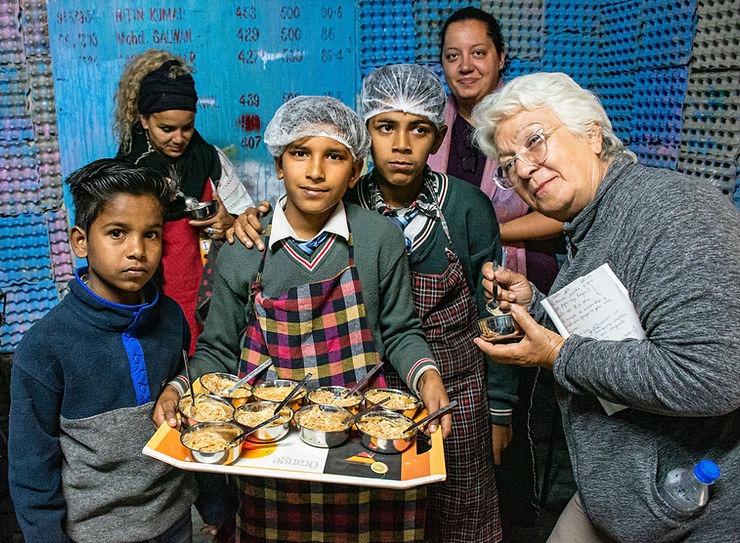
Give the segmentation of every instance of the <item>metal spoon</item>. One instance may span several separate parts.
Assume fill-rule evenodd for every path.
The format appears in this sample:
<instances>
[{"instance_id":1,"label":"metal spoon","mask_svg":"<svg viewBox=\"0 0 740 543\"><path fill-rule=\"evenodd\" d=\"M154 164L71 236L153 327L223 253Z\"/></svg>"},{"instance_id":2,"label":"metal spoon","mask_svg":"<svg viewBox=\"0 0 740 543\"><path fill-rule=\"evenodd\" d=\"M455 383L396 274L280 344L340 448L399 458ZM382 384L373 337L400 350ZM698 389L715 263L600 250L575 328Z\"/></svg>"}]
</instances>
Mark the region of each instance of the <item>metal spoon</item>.
<instances>
[{"instance_id":1,"label":"metal spoon","mask_svg":"<svg viewBox=\"0 0 740 543\"><path fill-rule=\"evenodd\" d=\"M256 431L268 425L274 421L280 418L279 413L274 415L270 418L260 423L254 427L248 429L244 432L231 440L228 445L230 447L240 442L245 438Z\"/></svg>"},{"instance_id":2,"label":"metal spoon","mask_svg":"<svg viewBox=\"0 0 740 543\"><path fill-rule=\"evenodd\" d=\"M186 196L182 191L178 190L177 195L183 198L185 203L186 210L190 210L194 209L198 207L200 203L198 199L194 197L190 196Z\"/></svg>"},{"instance_id":3,"label":"metal spoon","mask_svg":"<svg viewBox=\"0 0 740 543\"><path fill-rule=\"evenodd\" d=\"M384 363L381 359L367 374L350 389L345 393L340 395L339 397L348 397L354 394L369 382L374 375L381 369Z\"/></svg>"},{"instance_id":4,"label":"metal spoon","mask_svg":"<svg viewBox=\"0 0 740 543\"><path fill-rule=\"evenodd\" d=\"M365 414L380 408L387 402L392 398L388 396L377 403L364 410L359 411L355 414L350 416L343 420L341 424L344 425L348 422L350 427L355 424L356 420L361 416Z\"/></svg>"},{"instance_id":5,"label":"metal spoon","mask_svg":"<svg viewBox=\"0 0 740 543\"><path fill-rule=\"evenodd\" d=\"M445 406L432 413L428 415L422 419L412 424L407 427L404 433L407 433L444 414L454 409L457 405L457 400L451 402Z\"/></svg>"},{"instance_id":6,"label":"metal spoon","mask_svg":"<svg viewBox=\"0 0 740 543\"><path fill-rule=\"evenodd\" d=\"M183 359L187 378L190 385L189 389L191 397L191 406L195 406L196 402L195 400L195 396L193 388L193 383L191 379L189 368L189 358L187 352L187 350L183 349L182 354Z\"/></svg>"},{"instance_id":7,"label":"metal spoon","mask_svg":"<svg viewBox=\"0 0 740 543\"><path fill-rule=\"evenodd\" d=\"M220 391L220 395L224 396L228 396L245 384L251 379L269 367L273 363L272 359L269 359L250 372L244 377L240 379L232 386L226 389Z\"/></svg>"},{"instance_id":8,"label":"metal spoon","mask_svg":"<svg viewBox=\"0 0 740 543\"><path fill-rule=\"evenodd\" d=\"M306 383L308 379L313 375L309 371L304 377L290 392L283 401L279 403L273 412L278 415L284 406L285 407L288 403L295 395Z\"/></svg>"},{"instance_id":9,"label":"metal spoon","mask_svg":"<svg viewBox=\"0 0 740 543\"><path fill-rule=\"evenodd\" d=\"M503 314L502 310L499 308L499 304L497 300L498 289L498 285L494 282L492 285L492 295L491 299L487 301L485 307L489 314L497 316ZM494 259L492 262L494 271L499 267L498 263Z\"/></svg>"}]
</instances>

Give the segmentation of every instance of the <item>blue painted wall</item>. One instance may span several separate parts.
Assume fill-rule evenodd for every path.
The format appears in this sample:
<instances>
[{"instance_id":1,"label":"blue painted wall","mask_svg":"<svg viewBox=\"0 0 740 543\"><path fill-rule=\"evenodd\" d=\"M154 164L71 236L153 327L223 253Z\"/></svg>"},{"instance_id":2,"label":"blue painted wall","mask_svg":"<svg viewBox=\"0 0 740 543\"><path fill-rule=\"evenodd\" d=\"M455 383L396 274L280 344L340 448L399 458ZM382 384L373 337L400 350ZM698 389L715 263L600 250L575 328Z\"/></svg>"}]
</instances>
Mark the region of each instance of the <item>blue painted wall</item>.
<instances>
[{"instance_id":1,"label":"blue painted wall","mask_svg":"<svg viewBox=\"0 0 740 543\"><path fill-rule=\"evenodd\" d=\"M97 158L115 154L117 147L112 131L113 97L125 63L130 57L149 48L166 49L183 57L196 68L194 76L199 99L196 127L209 142L226 150L255 200L276 196L280 185L273 181L274 165L261 141L263 130L277 108L289 98L298 94L328 94L343 100L353 108L358 81L354 1L341 0L308 2L264 0L245 2L149 2L81 0L60 0L49 5L49 32L57 107L62 169L64 175Z\"/></svg>"}]
</instances>

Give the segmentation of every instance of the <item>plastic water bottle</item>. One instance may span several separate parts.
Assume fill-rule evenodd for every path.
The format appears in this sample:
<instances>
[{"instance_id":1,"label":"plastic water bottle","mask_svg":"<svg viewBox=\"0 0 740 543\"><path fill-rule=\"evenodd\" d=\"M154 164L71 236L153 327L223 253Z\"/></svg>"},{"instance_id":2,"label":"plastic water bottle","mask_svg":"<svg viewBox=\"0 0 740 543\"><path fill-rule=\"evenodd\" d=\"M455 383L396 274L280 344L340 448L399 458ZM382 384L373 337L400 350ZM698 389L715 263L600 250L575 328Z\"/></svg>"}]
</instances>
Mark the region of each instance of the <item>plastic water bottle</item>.
<instances>
[{"instance_id":1,"label":"plastic water bottle","mask_svg":"<svg viewBox=\"0 0 740 543\"><path fill-rule=\"evenodd\" d=\"M661 496L675 509L686 512L692 512L705 506L709 496L709 485L713 484L720 476L720 468L712 460L701 460L692 468L677 468L670 471L667 475L661 488Z\"/></svg>"}]
</instances>

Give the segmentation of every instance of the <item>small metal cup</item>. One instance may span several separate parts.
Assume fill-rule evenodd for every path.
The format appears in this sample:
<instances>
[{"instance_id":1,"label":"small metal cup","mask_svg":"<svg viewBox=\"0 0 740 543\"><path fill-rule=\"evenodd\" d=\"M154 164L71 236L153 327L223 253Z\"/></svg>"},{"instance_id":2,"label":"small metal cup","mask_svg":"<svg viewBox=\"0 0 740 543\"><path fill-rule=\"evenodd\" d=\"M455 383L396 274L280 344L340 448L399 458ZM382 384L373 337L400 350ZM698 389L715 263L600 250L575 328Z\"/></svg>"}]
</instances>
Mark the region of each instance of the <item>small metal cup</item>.
<instances>
[{"instance_id":1,"label":"small metal cup","mask_svg":"<svg viewBox=\"0 0 740 543\"><path fill-rule=\"evenodd\" d=\"M510 313L487 316L476 321L476 328L481 338L492 343L509 343L519 341L524 335Z\"/></svg>"}]
</instances>

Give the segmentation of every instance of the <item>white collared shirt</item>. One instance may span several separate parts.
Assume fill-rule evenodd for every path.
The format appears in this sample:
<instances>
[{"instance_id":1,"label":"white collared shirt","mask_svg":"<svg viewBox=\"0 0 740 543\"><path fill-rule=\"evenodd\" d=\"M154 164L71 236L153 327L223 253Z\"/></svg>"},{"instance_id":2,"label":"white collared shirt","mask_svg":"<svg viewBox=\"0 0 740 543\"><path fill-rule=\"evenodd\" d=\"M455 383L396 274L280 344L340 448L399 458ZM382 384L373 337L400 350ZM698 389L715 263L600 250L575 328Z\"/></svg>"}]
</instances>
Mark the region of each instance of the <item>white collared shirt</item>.
<instances>
[{"instance_id":1,"label":"white collared shirt","mask_svg":"<svg viewBox=\"0 0 740 543\"><path fill-rule=\"evenodd\" d=\"M306 241L297 236L284 213L284 209L287 202L287 195L284 195L279 198L275 207L272 223L272 228L269 243L269 247L272 251L276 243L288 238L292 238L301 241ZM348 228L345 208L342 201L340 200L329 218L322 228L318 235L325 231L341 237L347 241L349 240L349 232Z\"/></svg>"}]
</instances>

